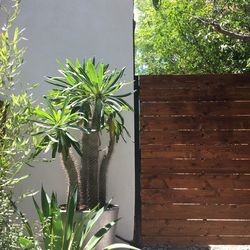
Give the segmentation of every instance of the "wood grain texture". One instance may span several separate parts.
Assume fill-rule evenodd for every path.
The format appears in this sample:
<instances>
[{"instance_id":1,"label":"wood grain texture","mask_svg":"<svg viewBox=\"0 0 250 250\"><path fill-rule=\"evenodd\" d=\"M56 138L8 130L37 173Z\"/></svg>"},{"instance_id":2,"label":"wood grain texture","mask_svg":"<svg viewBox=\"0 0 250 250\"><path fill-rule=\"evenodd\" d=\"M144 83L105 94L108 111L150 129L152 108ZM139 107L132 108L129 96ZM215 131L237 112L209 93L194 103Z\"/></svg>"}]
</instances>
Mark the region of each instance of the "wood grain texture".
<instances>
[{"instance_id":1,"label":"wood grain texture","mask_svg":"<svg viewBox=\"0 0 250 250\"><path fill-rule=\"evenodd\" d=\"M184 116L182 117L178 116L176 117L142 117L141 122L142 130L147 131L159 131L172 130L176 131L181 130L209 130L207 131L216 130L230 130L238 129L236 130L242 129L250 129L250 116L239 116L235 117L231 116L218 117L196 117Z\"/></svg>"},{"instance_id":2,"label":"wood grain texture","mask_svg":"<svg viewBox=\"0 0 250 250\"><path fill-rule=\"evenodd\" d=\"M201 75L174 75L152 76L140 76L140 83L141 89L171 89L186 88L190 89L215 88L222 88L226 87L239 88L249 88L249 74L212 74L205 75L203 74Z\"/></svg>"},{"instance_id":3,"label":"wood grain texture","mask_svg":"<svg viewBox=\"0 0 250 250\"><path fill-rule=\"evenodd\" d=\"M181 100L188 101L244 101L250 99L250 86L247 88L231 88L225 87L219 88L197 89L193 89L189 88L185 89L161 89L161 92L157 89L141 89L141 98L142 102L160 102L177 101Z\"/></svg>"},{"instance_id":4,"label":"wood grain texture","mask_svg":"<svg viewBox=\"0 0 250 250\"><path fill-rule=\"evenodd\" d=\"M222 116L226 114L233 116L245 115L249 115L250 111L250 101L232 102L228 101L220 102L185 102L181 102L169 102L165 103L157 102L159 103L151 102L146 102L141 104L141 111L144 116L169 116L173 115L186 116Z\"/></svg>"},{"instance_id":5,"label":"wood grain texture","mask_svg":"<svg viewBox=\"0 0 250 250\"><path fill-rule=\"evenodd\" d=\"M221 221L219 224L217 221L205 220L163 220L146 220L146 219L142 221L142 235L157 236L173 236L177 235L182 236L205 235L236 235L234 236L240 235L244 235L246 231L250 231L250 221Z\"/></svg>"},{"instance_id":6,"label":"wood grain texture","mask_svg":"<svg viewBox=\"0 0 250 250\"><path fill-rule=\"evenodd\" d=\"M141 181L142 243L153 245L159 244L184 245L233 244L250 244L250 74L238 75L226 74L224 75L167 76L143 76L140 81L141 135L140 145L141 149Z\"/></svg>"},{"instance_id":7,"label":"wood grain texture","mask_svg":"<svg viewBox=\"0 0 250 250\"><path fill-rule=\"evenodd\" d=\"M142 131L141 136L141 147L143 147L151 144L156 145L162 146L160 145L182 144L195 144L210 145L219 145L242 144L249 144L250 130L241 130L219 131L199 131L194 131Z\"/></svg>"},{"instance_id":8,"label":"wood grain texture","mask_svg":"<svg viewBox=\"0 0 250 250\"><path fill-rule=\"evenodd\" d=\"M232 160L208 159L204 160L194 159L177 159L179 160L174 159L158 158L148 158L144 159L141 159L142 168L141 171L143 173L157 174L176 173L193 173L204 174L208 173L227 174L237 174L241 173L244 174L250 173L250 160Z\"/></svg>"},{"instance_id":9,"label":"wood grain texture","mask_svg":"<svg viewBox=\"0 0 250 250\"><path fill-rule=\"evenodd\" d=\"M142 203L142 220L164 220L169 219L173 220L192 219L203 219L201 220L209 219L213 219L219 223L218 220L226 219L231 220L235 219L236 220L243 220L250 219L250 205L248 204L229 205L227 204L218 205L212 204L213 205L191 204L146 204Z\"/></svg>"},{"instance_id":10,"label":"wood grain texture","mask_svg":"<svg viewBox=\"0 0 250 250\"><path fill-rule=\"evenodd\" d=\"M141 194L141 199L143 204L162 204L183 203L188 203L211 204L250 204L250 190L244 190L212 189L189 189L183 188L185 189L142 189Z\"/></svg>"},{"instance_id":11,"label":"wood grain texture","mask_svg":"<svg viewBox=\"0 0 250 250\"><path fill-rule=\"evenodd\" d=\"M144 189L153 189L176 188L186 188L193 189L191 188L211 190L216 189L250 189L250 175L239 175L241 174L234 175L220 174L222 175L216 174L207 174L203 175L197 174L161 174L157 175L153 174L141 174L141 187Z\"/></svg>"},{"instance_id":12,"label":"wood grain texture","mask_svg":"<svg viewBox=\"0 0 250 250\"><path fill-rule=\"evenodd\" d=\"M233 145L211 146L197 144L195 145L179 145L173 144L175 145L165 145L161 146L157 145L146 145L142 147L141 155L142 159L147 158L168 158L172 159L179 158L193 159L194 158L198 160L201 159L219 159L223 160L244 159L250 159L250 145Z\"/></svg>"},{"instance_id":13,"label":"wood grain texture","mask_svg":"<svg viewBox=\"0 0 250 250\"><path fill-rule=\"evenodd\" d=\"M193 235L195 236L171 236L143 236L142 239L142 244L145 245L155 246L156 245L163 245L184 246L192 246L197 245L204 246L211 245L211 243L214 245L226 245L224 244L233 245L249 245L250 243L250 236L244 236L237 237L233 235L231 236L197 236Z\"/></svg>"}]
</instances>

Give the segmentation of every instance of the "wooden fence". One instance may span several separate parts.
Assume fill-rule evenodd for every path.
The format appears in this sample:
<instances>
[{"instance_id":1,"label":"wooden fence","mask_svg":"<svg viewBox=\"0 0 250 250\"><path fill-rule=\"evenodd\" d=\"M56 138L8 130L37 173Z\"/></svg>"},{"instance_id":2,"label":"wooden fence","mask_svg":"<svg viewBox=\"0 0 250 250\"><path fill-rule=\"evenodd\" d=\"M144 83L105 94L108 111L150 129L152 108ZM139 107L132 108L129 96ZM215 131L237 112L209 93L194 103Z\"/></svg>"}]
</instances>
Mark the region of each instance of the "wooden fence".
<instances>
[{"instance_id":1,"label":"wooden fence","mask_svg":"<svg viewBox=\"0 0 250 250\"><path fill-rule=\"evenodd\" d=\"M250 244L250 74L236 75L227 74L222 75L168 76L140 76L141 139L141 240L143 245L154 245L159 244L182 245L233 244Z\"/></svg>"}]
</instances>

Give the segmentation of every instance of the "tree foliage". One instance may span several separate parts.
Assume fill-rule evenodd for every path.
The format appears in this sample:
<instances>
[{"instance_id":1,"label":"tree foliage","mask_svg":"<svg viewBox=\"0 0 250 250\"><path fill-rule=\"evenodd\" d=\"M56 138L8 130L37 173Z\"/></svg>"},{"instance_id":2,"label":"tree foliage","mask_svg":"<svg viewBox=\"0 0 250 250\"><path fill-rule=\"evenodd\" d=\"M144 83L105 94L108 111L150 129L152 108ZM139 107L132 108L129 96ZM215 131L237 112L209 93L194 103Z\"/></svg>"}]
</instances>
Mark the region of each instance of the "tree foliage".
<instances>
[{"instance_id":1,"label":"tree foliage","mask_svg":"<svg viewBox=\"0 0 250 250\"><path fill-rule=\"evenodd\" d=\"M250 71L249 63L250 51L250 2L247 0L184 0L148 0L142 1L136 0L137 15L136 32L136 69L138 74L162 74L221 73L228 72L237 73Z\"/></svg>"}]
</instances>

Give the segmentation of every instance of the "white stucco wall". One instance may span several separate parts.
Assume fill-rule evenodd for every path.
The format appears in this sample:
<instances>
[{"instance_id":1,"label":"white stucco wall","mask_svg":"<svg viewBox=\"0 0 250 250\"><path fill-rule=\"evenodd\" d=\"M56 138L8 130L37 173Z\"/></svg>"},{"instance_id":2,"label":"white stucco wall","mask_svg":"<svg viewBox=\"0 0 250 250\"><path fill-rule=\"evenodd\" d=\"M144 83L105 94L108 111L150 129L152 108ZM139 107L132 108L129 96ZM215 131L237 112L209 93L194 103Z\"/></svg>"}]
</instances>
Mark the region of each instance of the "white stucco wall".
<instances>
[{"instance_id":1,"label":"white stucco wall","mask_svg":"<svg viewBox=\"0 0 250 250\"><path fill-rule=\"evenodd\" d=\"M40 83L40 87L35 91L35 97L41 98L50 86L44 82L44 76L53 75L57 75L57 68L56 59L63 61L67 57L71 59L79 58L80 59L94 56L99 60L110 64L112 68L116 67L120 68L126 65L126 74L124 80L133 81L133 33L132 29L133 7L133 0L59 0L24 0L22 3L22 9L19 17L17 21L18 26L26 28L25 32L27 52L25 56L25 62L22 72L22 81L32 83L36 82ZM131 241L133 237L134 211L134 144L129 139L127 143L120 142L117 146L111 162L108 183L108 198L113 197L113 202L120 205L120 215L123 219L119 222L117 234ZM35 168L25 169L32 176L20 186L16 192L20 193L28 189L39 190L42 184L48 192L53 190L58 193L58 197L61 202L65 202L65 195L66 187L64 174L60 166L60 161L56 161L50 164L42 163L34 163ZM27 199L21 206L26 213L33 218L34 210L31 200ZM133 113L125 114L128 129L131 133L133 140ZM133 104L132 96L129 103ZM132 89L132 84L128 89Z\"/></svg>"}]
</instances>

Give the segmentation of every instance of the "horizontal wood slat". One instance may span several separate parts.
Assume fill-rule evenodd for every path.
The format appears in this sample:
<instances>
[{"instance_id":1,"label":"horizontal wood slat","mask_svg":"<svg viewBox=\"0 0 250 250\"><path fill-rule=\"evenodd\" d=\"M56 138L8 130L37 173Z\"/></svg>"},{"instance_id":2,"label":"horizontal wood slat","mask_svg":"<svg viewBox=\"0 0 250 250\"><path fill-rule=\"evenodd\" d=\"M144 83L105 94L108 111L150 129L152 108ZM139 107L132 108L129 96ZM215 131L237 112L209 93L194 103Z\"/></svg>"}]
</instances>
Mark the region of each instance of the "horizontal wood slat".
<instances>
[{"instance_id":1,"label":"horizontal wood slat","mask_svg":"<svg viewBox=\"0 0 250 250\"><path fill-rule=\"evenodd\" d=\"M200 159L225 159L223 160L230 159L250 159L250 145L240 145L220 146L186 145L167 145L163 146L155 145L146 145L142 147L142 151L141 155L142 159L147 158L184 158L195 159L193 158Z\"/></svg>"},{"instance_id":2,"label":"horizontal wood slat","mask_svg":"<svg viewBox=\"0 0 250 250\"><path fill-rule=\"evenodd\" d=\"M173 236L177 235L182 236L205 235L244 235L246 231L250 232L250 221L221 221L219 225L217 221L213 221L193 220L194 221L186 220L142 220L142 235L157 236Z\"/></svg>"},{"instance_id":3,"label":"horizontal wood slat","mask_svg":"<svg viewBox=\"0 0 250 250\"><path fill-rule=\"evenodd\" d=\"M208 189L206 190L213 189L250 189L250 175L221 175L215 174L207 175L209 174L204 175L194 174L178 174L180 175L172 174L150 175L141 174L141 182L142 188L149 189L153 189L176 188L187 188Z\"/></svg>"},{"instance_id":4,"label":"horizontal wood slat","mask_svg":"<svg viewBox=\"0 0 250 250\"><path fill-rule=\"evenodd\" d=\"M178 130L219 130L246 129L250 129L250 116L228 117L190 117L185 117L141 117L142 126L142 130L147 131L147 130L151 131Z\"/></svg>"},{"instance_id":5,"label":"horizontal wood slat","mask_svg":"<svg viewBox=\"0 0 250 250\"><path fill-rule=\"evenodd\" d=\"M175 102L161 103L149 102L141 104L141 111L144 116L167 116L176 115L197 116L222 116L226 114L234 116L245 115L250 115L250 101L244 102L239 102Z\"/></svg>"},{"instance_id":6,"label":"horizontal wood slat","mask_svg":"<svg viewBox=\"0 0 250 250\"><path fill-rule=\"evenodd\" d=\"M186 160L184 159L180 160L161 158L154 158L152 159L142 159L141 161L142 167L141 172L144 173L155 174L178 173L198 173L202 174L209 173L216 173L220 174L223 173L227 174L229 173L233 174L242 173L250 173L250 160L223 160L217 159L195 160Z\"/></svg>"},{"instance_id":7,"label":"horizontal wood slat","mask_svg":"<svg viewBox=\"0 0 250 250\"><path fill-rule=\"evenodd\" d=\"M208 245L223 245L227 244L232 245L249 245L250 243L250 236L245 236L237 237L233 235L234 236L229 236L225 237L221 236L191 236L187 237L181 236L180 237L176 236L153 236L155 237L144 236L142 237L142 241L144 245L164 245L162 244L178 246L195 245L207 246Z\"/></svg>"},{"instance_id":8,"label":"horizontal wood slat","mask_svg":"<svg viewBox=\"0 0 250 250\"><path fill-rule=\"evenodd\" d=\"M185 189L181 190L173 189L143 189L141 192L141 199L144 204L158 204L181 203L190 203L213 204L250 204L250 190L234 190L222 189L218 190L206 189L202 190L198 189Z\"/></svg>"},{"instance_id":9,"label":"horizontal wood slat","mask_svg":"<svg viewBox=\"0 0 250 250\"><path fill-rule=\"evenodd\" d=\"M203 205L195 204L197 205L187 204L180 205L166 204L142 204L142 219L144 220L149 219L153 220L170 219L174 220L187 219L204 219L224 220L228 219L229 220L233 220L237 219L238 220L242 219L243 220L250 219L250 204L232 205Z\"/></svg>"},{"instance_id":10,"label":"horizontal wood slat","mask_svg":"<svg viewBox=\"0 0 250 250\"><path fill-rule=\"evenodd\" d=\"M140 142L141 152L141 223L142 243L152 245L160 244L181 245L239 244L250 244L250 74L237 75L227 74L222 75L168 76L143 76L140 80L141 138Z\"/></svg>"},{"instance_id":11,"label":"horizontal wood slat","mask_svg":"<svg viewBox=\"0 0 250 250\"><path fill-rule=\"evenodd\" d=\"M208 75L175 75L153 76L140 76L140 83L141 89L169 89L174 88L172 89L184 88L188 89L217 88L223 88L227 87L238 88L250 88L249 79L249 74L242 74L238 75L226 74L221 75L217 74L212 75L210 74Z\"/></svg>"},{"instance_id":12,"label":"horizontal wood slat","mask_svg":"<svg viewBox=\"0 0 250 250\"><path fill-rule=\"evenodd\" d=\"M160 145L183 144L196 144L196 143L204 145L217 145L240 144L249 144L250 142L249 140L250 136L250 130L245 130L215 131L199 131L194 131L142 131L141 136L141 146L146 146L151 144L156 145Z\"/></svg>"},{"instance_id":13,"label":"horizontal wood slat","mask_svg":"<svg viewBox=\"0 0 250 250\"><path fill-rule=\"evenodd\" d=\"M177 101L181 100L186 101L233 101L246 100L250 100L250 86L247 88L227 88L227 87L219 89L206 89L208 90L202 89L170 89L166 90L150 89L141 89L140 93L142 102L158 102Z\"/></svg>"}]
</instances>

